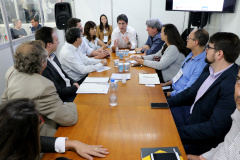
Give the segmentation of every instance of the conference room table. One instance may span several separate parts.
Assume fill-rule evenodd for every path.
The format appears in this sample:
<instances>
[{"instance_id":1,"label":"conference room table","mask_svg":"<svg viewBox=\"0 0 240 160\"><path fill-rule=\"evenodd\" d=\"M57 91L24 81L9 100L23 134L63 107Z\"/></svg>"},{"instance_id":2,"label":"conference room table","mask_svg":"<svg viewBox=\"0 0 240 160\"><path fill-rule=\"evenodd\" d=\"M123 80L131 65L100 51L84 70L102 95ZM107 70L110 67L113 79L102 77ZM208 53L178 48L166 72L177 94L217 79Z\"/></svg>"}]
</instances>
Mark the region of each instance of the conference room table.
<instances>
[{"instance_id":1,"label":"conference room table","mask_svg":"<svg viewBox=\"0 0 240 160\"><path fill-rule=\"evenodd\" d=\"M149 87L139 84L139 73L156 73L154 69L142 66L144 67L130 67L131 79L124 84L120 81L117 82L118 86L117 91L117 106L113 107L110 106L109 97L109 92L106 94L78 94L74 101L77 105L78 117L78 121L75 126L67 127L59 127L55 135L57 137L67 137L71 140L78 140L84 143L94 145L103 145L103 147L108 149L109 153L105 158L100 158L94 157L94 159L111 160L141 160L141 148L170 147L177 146L184 160L187 159L183 146L173 119L170 109L151 109L150 103L162 103L167 102L162 89L160 85L155 85L155 87ZM118 73L118 68L114 66L114 59L118 59L114 53L111 53L111 57L107 60L108 62L107 66L112 68L110 70L90 73L88 77L111 77L112 73ZM45 153L42 160L53 160L58 157L66 157L75 160L80 160L84 159L75 152L67 150L65 154L55 153Z\"/></svg>"}]
</instances>

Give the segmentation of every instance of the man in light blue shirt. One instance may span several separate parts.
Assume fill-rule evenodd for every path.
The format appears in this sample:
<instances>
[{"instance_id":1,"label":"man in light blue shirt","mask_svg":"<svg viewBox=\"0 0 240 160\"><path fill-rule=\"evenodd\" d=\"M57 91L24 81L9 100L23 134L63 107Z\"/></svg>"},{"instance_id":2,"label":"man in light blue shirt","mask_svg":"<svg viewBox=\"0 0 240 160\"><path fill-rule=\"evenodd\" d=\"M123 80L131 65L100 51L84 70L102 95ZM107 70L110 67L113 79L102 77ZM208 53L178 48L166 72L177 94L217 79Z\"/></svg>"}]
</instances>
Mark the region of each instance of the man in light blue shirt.
<instances>
[{"instance_id":1,"label":"man in light blue shirt","mask_svg":"<svg viewBox=\"0 0 240 160\"><path fill-rule=\"evenodd\" d=\"M187 39L187 48L191 49L192 51L186 58L177 74L171 81L161 84L163 86L172 85L173 92L167 92L166 95L168 97L172 97L181 92L192 85L196 80L202 72L206 64L205 60L206 56L206 51L205 53L204 47L207 43L209 38L209 35L207 31L203 29L197 29L199 30L195 30L190 33Z\"/></svg>"}]
</instances>

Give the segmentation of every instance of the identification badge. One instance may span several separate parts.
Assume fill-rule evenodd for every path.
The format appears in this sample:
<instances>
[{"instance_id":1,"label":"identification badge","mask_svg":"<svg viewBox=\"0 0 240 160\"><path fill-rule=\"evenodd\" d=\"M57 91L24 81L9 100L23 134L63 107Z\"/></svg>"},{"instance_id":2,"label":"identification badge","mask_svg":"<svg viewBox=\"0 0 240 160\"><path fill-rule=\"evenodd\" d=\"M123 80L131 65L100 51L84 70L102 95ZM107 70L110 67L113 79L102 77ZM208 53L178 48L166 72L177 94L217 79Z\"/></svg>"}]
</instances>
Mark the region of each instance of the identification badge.
<instances>
[{"instance_id":1,"label":"identification badge","mask_svg":"<svg viewBox=\"0 0 240 160\"><path fill-rule=\"evenodd\" d=\"M183 74L183 72L181 68L179 71L173 79L173 83L177 82L179 79Z\"/></svg>"},{"instance_id":2,"label":"identification badge","mask_svg":"<svg viewBox=\"0 0 240 160\"><path fill-rule=\"evenodd\" d=\"M107 44L108 40L108 36L104 36L103 41L104 42L106 42Z\"/></svg>"}]
</instances>

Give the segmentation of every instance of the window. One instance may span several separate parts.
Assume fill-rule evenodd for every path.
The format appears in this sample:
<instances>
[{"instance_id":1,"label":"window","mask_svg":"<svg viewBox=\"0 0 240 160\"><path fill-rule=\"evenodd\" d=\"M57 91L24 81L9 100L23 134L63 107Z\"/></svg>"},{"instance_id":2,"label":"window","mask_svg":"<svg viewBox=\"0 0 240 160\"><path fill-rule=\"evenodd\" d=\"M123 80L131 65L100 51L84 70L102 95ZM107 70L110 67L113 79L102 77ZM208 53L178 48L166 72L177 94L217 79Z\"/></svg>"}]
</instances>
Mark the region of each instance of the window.
<instances>
[{"instance_id":1,"label":"window","mask_svg":"<svg viewBox=\"0 0 240 160\"><path fill-rule=\"evenodd\" d=\"M1 7L0 10L0 43L4 43L8 41L8 38L6 33L6 29L4 28L6 28L4 24L2 10L1 12Z\"/></svg>"}]
</instances>

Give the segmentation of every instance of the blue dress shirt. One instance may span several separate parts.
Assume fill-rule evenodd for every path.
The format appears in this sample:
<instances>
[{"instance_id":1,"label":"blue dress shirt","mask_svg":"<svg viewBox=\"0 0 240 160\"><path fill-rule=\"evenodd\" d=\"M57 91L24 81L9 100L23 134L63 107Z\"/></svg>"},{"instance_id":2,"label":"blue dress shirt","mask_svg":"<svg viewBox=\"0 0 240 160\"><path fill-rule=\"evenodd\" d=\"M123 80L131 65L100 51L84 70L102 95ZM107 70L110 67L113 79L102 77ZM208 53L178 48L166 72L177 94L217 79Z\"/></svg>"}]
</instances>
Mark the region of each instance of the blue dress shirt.
<instances>
[{"instance_id":1,"label":"blue dress shirt","mask_svg":"<svg viewBox=\"0 0 240 160\"><path fill-rule=\"evenodd\" d=\"M181 68L183 72L182 76L174 83L172 85L173 91L171 92L171 96L175 96L177 94L181 92L192 85L196 80L202 72L204 68L206 65L205 59L206 57L206 53L205 51L203 52L192 59L193 53L192 52L186 57L184 62L182 64Z\"/></svg>"},{"instance_id":2,"label":"blue dress shirt","mask_svg":"<svg viewBox=\"0 0 240 160\"><path fill-rule=\"evenodd\" d=\"M161 37L160 32L158 33L153 37L152 37L149 35L146 43L144 44L150 46L150 50L149 48L146 52L146 55L149 55L157 53L162 47L162 46L164 43L165 42L161 40Z\"/></svg>"}]
</instances>

